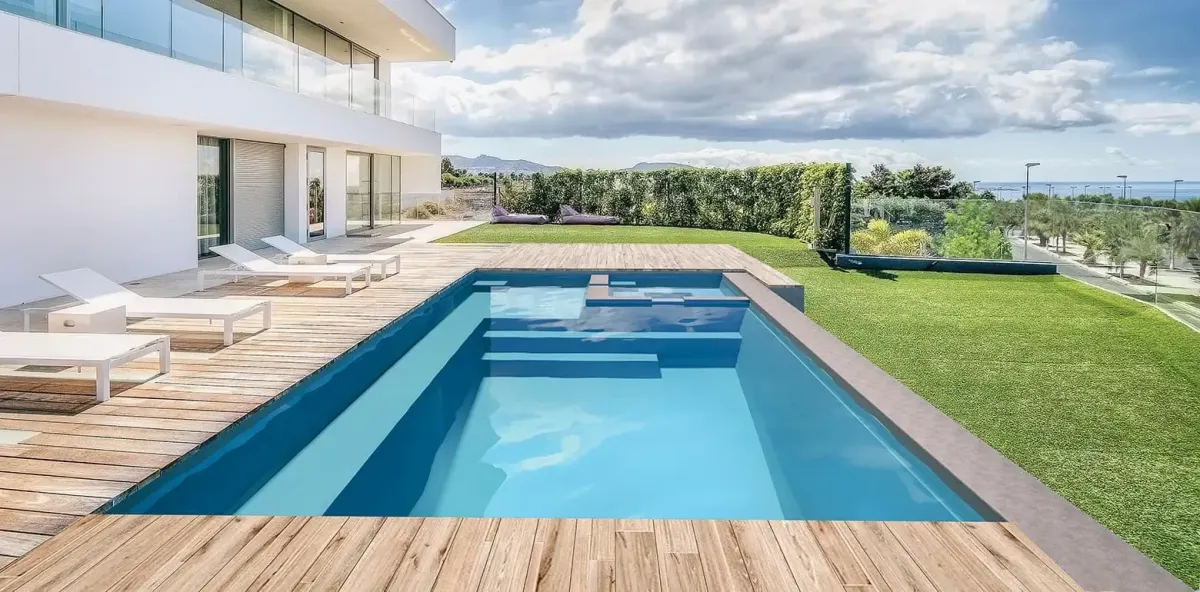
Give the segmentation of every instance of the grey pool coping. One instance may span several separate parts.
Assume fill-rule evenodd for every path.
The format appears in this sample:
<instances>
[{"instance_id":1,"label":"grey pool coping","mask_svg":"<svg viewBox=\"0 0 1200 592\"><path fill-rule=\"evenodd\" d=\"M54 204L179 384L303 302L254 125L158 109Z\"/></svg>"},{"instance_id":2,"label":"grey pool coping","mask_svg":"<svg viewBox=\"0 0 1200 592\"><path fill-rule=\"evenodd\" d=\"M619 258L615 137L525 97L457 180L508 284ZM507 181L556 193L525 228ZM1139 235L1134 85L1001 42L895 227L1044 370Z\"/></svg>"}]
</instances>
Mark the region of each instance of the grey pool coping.
<instances>
[{"instance_id":1,"label":"grey pool coping","mask_svg":"<svg viewBox=\"0 0 1200 592\"><path fill-rule=\"evenodd\" d=\"M1095 591L1130 591L1193 592L1191 588L978 438L873 363L829 333L758 280L745 273L728 273L724 276L842 385L877 411L879 418L924 455L934 469L949 474L972 494L1027 535L1084 589Z\"/></svg>"}]
</instances>

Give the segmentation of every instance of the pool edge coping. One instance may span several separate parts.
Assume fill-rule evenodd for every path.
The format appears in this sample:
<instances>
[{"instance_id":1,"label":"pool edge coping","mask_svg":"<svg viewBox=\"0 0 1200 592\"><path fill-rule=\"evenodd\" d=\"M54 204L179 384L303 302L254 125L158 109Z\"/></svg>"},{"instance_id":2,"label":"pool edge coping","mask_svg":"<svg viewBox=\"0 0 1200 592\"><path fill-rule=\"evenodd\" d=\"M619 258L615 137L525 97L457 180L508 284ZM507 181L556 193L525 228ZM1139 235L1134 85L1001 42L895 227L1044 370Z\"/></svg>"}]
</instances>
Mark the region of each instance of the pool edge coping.
<instances>
[{"instance_id":1,"label":"pool edge coping","mask_svg":"<svg viewBox=\"0 0 1200 592\"><path fill-rule=\"evenodd\" d=\"M934 462L933 470L948 473L974 496L1025 533L1079 585L1089 590L1147 590L1193 592L1186 584L956 422L906 386L806 316L748 272L725 272L726 279L750 298L752 304L839 383L861 401L898 436L914 444L918 452Z\"/></svg>"}]
</instances>

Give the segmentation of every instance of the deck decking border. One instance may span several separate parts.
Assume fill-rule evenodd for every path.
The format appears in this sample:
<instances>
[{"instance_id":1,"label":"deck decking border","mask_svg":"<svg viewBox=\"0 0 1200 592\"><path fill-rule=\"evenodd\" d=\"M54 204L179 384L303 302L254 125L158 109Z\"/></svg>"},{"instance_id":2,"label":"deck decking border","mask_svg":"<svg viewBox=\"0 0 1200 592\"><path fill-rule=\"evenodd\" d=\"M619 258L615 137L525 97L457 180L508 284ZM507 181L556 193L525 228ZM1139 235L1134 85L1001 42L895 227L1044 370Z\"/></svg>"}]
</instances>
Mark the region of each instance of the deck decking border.
<instances>
[{"instance_id":1,"label":"deck decking border","mask_svg":"<svg viewBox=\"0 0 1200 592\"><path fill-rule=\"evenodd\" d=\"M618 521L177 517L87 515L286 390L473 269L694 270L748 272L768 286L795 285L789 278L727 245L440 245L406 248L401 273L343 298L340 283L302 285L250 282L216 288L207 295L269 297L276 307L274 329L242 337L232 346L220 347L220 328L176 319L137 323L136 330L170 332L176 353L171 374L115 391L109 403L92 404L90 381L0 378L0 429L24 429L40 433L19 445L0 445L0 568L0 589L110 584L173 584L235 588L255 583L236 579L248 566L259 567L255 580L271 569L304 579L279 558L312 555L295 545L310 535L332 541L310 560L309 570L321 565L320 577L305 585L334 584L350 590L372 582L409 583L404 573L441 590L442 575L413 567L455 559L479 582L495 576L508 589L532 589L546 579L572 583L558 588L576 590L578 543L570 551L545 535L572 524L577 542L582 523L593 529L587 544L604 558L588 558L585 583L604 589L752 589L790 589L820 570L868 574L868 586L854 590L886 589L893 583L935 590L948 574L992 574L982 588L1008 590L1018 571L1030 570L1041 583L1075 590L1068 577L1014 526L993 522L966 533L942 524L835 523L688 521L697 538L697 553L675 551L674 524L643 520ZM812 534L830 528L847 546L839 560L788 533L794 529ZM998 552L986 542L1007 545L1006 570L980 569L977 560ZM465 531L461 544L482 554L482 543L495 548L488 554L455 556L455 544ZM574 567L569 577L554 565L566 556ZM913 542L943 541L941 548L909 548ZM342 533L346 524L369 525ZM503 532L506 545L490 545Z\"/></svg>"}]
</instances>

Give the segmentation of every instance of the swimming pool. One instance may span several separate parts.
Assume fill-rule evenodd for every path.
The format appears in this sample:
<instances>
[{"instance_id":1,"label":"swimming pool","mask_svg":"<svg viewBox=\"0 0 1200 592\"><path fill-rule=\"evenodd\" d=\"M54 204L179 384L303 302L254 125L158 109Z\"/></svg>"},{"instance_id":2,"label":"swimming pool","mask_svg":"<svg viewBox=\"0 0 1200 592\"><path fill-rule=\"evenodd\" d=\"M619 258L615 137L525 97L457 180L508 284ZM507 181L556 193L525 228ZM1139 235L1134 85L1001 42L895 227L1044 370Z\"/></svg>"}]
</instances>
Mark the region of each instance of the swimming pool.
<instances>
[{"instance_id":1,"label":"swimming pool","mask_svg":"<svg viewBox=\"0 0 1200 592\"><path fill-rule=\"evenodd\" d=\"M111 513L159 514L866 520L981 520L986 513L969 503L802 352L717 273L554 274L474 272L228 430L116 503Z\"/></svg>"}]
</instances>

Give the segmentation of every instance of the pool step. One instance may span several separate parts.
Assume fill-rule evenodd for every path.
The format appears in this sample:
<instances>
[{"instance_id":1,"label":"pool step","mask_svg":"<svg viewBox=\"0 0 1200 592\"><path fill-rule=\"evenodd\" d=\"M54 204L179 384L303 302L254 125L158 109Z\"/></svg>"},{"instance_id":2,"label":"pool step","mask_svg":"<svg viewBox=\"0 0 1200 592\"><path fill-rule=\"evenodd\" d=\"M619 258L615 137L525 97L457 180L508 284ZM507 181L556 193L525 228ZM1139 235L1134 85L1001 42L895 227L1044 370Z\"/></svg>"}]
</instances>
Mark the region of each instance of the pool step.
<instances>
[{"instance_id":1,"label":"pool step","mask_svg":"<svg viewBox=\"0 0 1200 592\"><path fill-rule=\"evenodd\" d=\"M653 354L589 353L541 353L519 352L490 352L483 355L483 361L488 363L490 376L517 377L594 378L660 378L661 374L658 356Z\"/></svg>"},{"instance_id":2,"label":"pool step","mask_svg":"<svg viewBox=\"0 0 1200 592\"><path fill-rule=\"evenodd\" d=\"M731 367L735 365L742 341L741 333L731 332L597 332L575 331L510 331L492 330L484 334L490 352L570 353L656 354L661 367Z\"/></svg>"}]
</instances>

